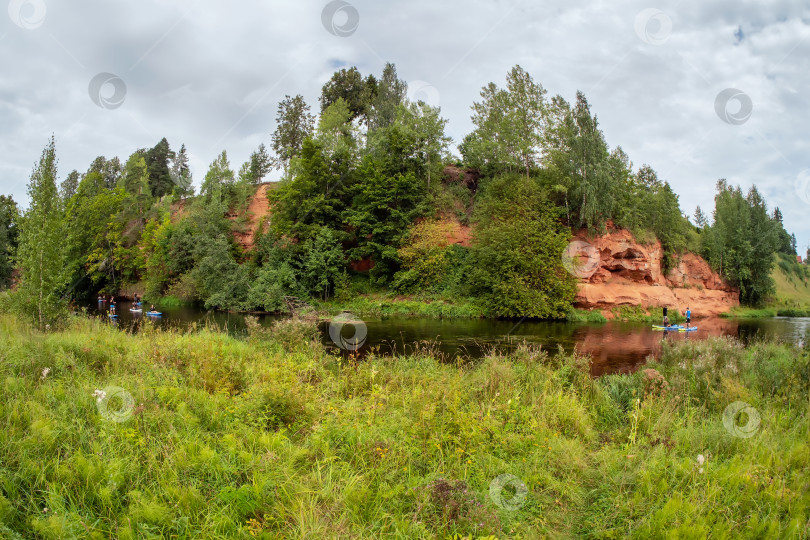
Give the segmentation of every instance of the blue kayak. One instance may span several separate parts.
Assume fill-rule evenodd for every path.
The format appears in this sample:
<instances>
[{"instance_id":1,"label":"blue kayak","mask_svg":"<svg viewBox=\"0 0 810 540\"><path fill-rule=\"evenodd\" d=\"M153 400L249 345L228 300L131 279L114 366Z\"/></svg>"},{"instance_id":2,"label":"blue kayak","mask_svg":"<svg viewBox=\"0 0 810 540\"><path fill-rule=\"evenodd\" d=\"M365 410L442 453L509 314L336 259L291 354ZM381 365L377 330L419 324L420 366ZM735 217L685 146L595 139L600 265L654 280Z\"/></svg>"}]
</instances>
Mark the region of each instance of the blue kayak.
<instances>
[{"instance_id":1,"label":"blue kayak","mask_svg":"<svg viewBox=\"0 0 810 540\"><path fill-rule=\"evenodd\" d=\"M160 317L162 316L162 313L160 312L146 312L146 314L147 316Z\"/></svg>"}]
</instances>

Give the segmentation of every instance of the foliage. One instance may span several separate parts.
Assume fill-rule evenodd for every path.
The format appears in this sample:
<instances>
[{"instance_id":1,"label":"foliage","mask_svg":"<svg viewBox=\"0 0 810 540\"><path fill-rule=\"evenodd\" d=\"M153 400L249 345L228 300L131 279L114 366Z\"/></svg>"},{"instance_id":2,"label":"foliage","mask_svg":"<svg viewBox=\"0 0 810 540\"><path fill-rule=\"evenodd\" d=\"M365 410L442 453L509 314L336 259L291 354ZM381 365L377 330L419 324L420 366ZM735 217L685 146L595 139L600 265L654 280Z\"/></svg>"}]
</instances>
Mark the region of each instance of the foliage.
<instances>
[{"instance_id":1,"label":"foliage","mask_svg":"<svg viewBox=\"0 0 810 540\"><path fill-rule=\"evenodd\" d=\"M20 219L19 211L15 202L12 197L0 195L0 290L10 287L12 281L14 252L17 246L18 240L18 230Z\"/></svg>"},{"instance_id":2,"label":"foliage","mask_svg":"<svg viewBox=\"0 0 810 540\"><path fill-rule=\"evenodd\" d=\"M333 294L337 280L345 271L345 263L344 254L336 233L329 228L325 227L320 229L314 239L309 240L304 244L302 266L302 277L308 290L313 296L317 296L324 300Z\"/></svg>"},{"instance_id":3,"label":"foliage","mask_svg":"<svg viewBox=\"0 0 810 540\"><path fill-rule=\"evenodd\" d=\"M756 306L762 304L768 296L774 292L774 282L770 275L776 250L777 227L768 215L765 202L755 187L751 188L747 195L743 195L741 188L730 186L724 179L717 182L717 192L712 225L703 231L702 254L715 270L735 286L740 288L740 299L743 303Z\"/></svg>"},{"instance_id":4,"label":"foliage","mask_svg":"<svg viewBox=\"0 0 810 540\"><path fill-rule=\"evenodd\" d=\"M401 261L401 269L396 275L392 286L397 290L407 293L429 290L442 280L447 273L450 260L448 248L450 244L446 234L453 224L446 220L425 219L414 224L409 230L407 243L398 250L398 256Z\"/></svg>"},{"instance_id":5,"label":"foliage","mask_svg":"<svg viewBox=\"0 0 810 540\"><path fill-rule=\"evenodd\" d=\"M576 280L562 267L562 253L566 248L570 232L557 222L559 212L548 200L546 195L533 179L508 175L494 179L488 186L476 210L476 233L471 258L470 281L473 291L481 298L490 314L501 317L563 318L568 311L576 291Z\"/></svg>"},{"instance_id":6,"label":"foliage","mask_svg":"<svg viewBox=\"0 0 810 540\"><path fill-rule=\"evenodd\" d=\"M404 240L408 228L415 220L426 213L425 186L412 173L388 175L385 170L384 164L367 156L358 172L359 178L352 190L352 204L343 213L345 222L354 228L358 246L349 252L354 261L369 257L376 262L371 274L380 282L386 282L398 268L399 264L397 250Z\"/></svg>"},{"instance_id":7,"label":"foliage","mask_svg":"<svg viewBox=\"0 0 810 540\"><path fill-rule=\"evenodd\" d=\"M32 172L28 186L29 206L20 222L19 233L19 245L16 251L15 264L21 275L15 293L18 307L40 330L58 322L64 314L67 303L63 295L69 277L66 271L66 259L64 214L56 185L57 165L55 142L53 136L43 151L39 162Z\"/></svg>"},{"instance_id":8,"label":"foliage","mask_svg":"<svg viewBox=\"0 0 810 540\"><path fill-rule=\"evenodd\" d=\"M312 134L314 119L309 112L310 108L300 94L293 97L287 95L283 101L279 103L276 121L277 127L272 137L272 147L278 157L278 166L284 168L285 177L288 171L290 161L301 153L304 140ZM251 157L251 165L256 175L268 164L261 152L261 146L259 153Z\"/></svg>"},{"instance_id":9,"label":"foliage","mask_svg":"<svg viewBox=\"0 0 810 540\"><path fill-rule=\"evenodd\" d=\"M472 120L477 129L465 138L460 148L466 162L491 174L516 171L522 168L527 176L537 164L540 153L546 114L545 89L538 83L520 66L516 65L507 75L506 89L501 89L491 82L480 91L482 102L474 104Z\"/></svg>"},{"instance_id":10,"label":"foliage","mask_svg":"<svg viewBox=\"0 0 810 540\"><path fill-rule=\"evenodd\" d=\"M356 67L352 67L348 69L341 69L335 72L330 80L323 85L320 100L322 114L329 106L341 99L347 104L350 112L350 121L360 118L365 121L371 103L375 96L377 85L376 80L372 75L364 79ZM392 77L396 77L395 70Z\"/></svg>"}]
</instances>

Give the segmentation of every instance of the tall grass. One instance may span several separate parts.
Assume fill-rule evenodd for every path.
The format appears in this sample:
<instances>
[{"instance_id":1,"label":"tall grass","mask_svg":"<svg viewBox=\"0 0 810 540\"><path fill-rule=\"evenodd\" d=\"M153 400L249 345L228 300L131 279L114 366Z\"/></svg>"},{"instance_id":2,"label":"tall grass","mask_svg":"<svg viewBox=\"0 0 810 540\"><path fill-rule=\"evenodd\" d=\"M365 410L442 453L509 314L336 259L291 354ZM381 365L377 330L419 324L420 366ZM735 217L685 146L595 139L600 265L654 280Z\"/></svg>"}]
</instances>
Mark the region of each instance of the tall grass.
<instances>
[{"instance_id":1,"label":"tall grass","mask_svg":"<svg viewBox=\"0 0 810 540\"><path fill-rule=\"evenodd\" d=\"M658 371L591 379L588 359L577 355L555 355L523 345L507 357L495 352L476 366L447 366L426 355L358 358L329 355L313 338L313 328L304 321L282 322L269 331L257 327L243 340L206 330L185 334L148 328L139 335L123 333L98 322L76 317L62 333L42 334L0 315L0 538L445 538L638 537L806 537L810 532L810 434L808 430L809 351L778 344L758 343L748 348L724 339L666 344L659 362L644 366ZM735 400L751 404L762 420L751 438L734 437L723 425L723 410ZM501 474L513 474L526 488L525 497L512 485L504 496L515 504L496 504L490 489ZM98 403L93 392L118 386L134 399L129 409L125 400ZM119 423L110 420L109 411L121 408L130 417Z\"/></svg>"}]
</instances>

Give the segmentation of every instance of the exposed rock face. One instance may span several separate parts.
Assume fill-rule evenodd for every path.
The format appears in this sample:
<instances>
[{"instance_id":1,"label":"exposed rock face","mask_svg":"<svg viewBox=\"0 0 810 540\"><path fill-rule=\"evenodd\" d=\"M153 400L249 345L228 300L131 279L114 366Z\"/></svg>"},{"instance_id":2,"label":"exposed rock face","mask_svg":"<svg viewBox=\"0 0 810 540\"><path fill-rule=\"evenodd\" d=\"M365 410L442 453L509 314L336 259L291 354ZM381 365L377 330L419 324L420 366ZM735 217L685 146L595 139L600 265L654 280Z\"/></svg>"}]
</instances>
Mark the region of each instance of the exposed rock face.
<instances>
[{"instance_id":1,"label":"exposed rock face","mask_svg":"<svg viewBox=\"0 0 810 540\"><path fill-rule=\"evenodd\" d=\"M612 230L606 235L588 239L584 231L577 232L575 240L589 243L595 250L591 257L598 258L598 267L590 268L587 276L582 278L575 304L579 308L596 308L605 310L618 306L640 306L650 308L666 307L683 312L690 306L694 316L718 315L739 304L739 292L724 282L720 276L712 272L707 262L695 254L685 254L667 274L663 274L663 251L659 242L640 244L627 230Z\"/></svg>"},{"instance_id":2,"label":"exposed rock face","mask_svg":"<svg viewBox=\"0 0 810 540\"><path fill-rule=\"evenodd\" d=\"M242 247L246 251L253 249L255 236L260 226L267 221L267 217L270 211L270 204L267 196L268 190L274 189L278 186L278 182L266 182L258 185L256 193L252 197L247 209L249 221L245 230L234 234L236 240Z\"/></svg>"}]
</instances>

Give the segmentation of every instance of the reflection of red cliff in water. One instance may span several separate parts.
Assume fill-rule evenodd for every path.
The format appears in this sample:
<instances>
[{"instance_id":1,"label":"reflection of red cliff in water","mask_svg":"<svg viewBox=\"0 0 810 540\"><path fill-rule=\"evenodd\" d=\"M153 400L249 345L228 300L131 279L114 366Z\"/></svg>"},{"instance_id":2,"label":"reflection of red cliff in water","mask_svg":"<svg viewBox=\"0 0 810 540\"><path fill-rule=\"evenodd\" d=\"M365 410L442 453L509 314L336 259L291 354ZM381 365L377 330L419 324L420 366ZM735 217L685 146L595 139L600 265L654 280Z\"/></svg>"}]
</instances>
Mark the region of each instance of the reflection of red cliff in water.
<instances>
[{"instance_id":1,"label":"reflection of red cliff in water","mask_svg":"<svg viewBox=\"0 0 810 540\"><path fill-rule=\"evenodd\" d=\"M699 329L695 332L654 331L640 328L637 333L616 332L609 322L600 328L594 327L584 327L577 337L577 351L592 356L591 375L598 376L607 373L624 373L633 372L644 364L650 355L656 356L660 354L663 341L698 340L713 336L738 336L739 324L736 320L714 318L699 320L697 324Z\"/></svg>"}]
</instances>

